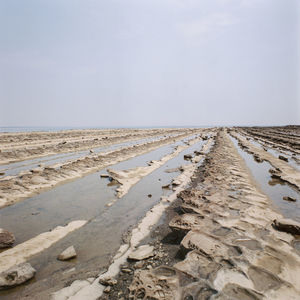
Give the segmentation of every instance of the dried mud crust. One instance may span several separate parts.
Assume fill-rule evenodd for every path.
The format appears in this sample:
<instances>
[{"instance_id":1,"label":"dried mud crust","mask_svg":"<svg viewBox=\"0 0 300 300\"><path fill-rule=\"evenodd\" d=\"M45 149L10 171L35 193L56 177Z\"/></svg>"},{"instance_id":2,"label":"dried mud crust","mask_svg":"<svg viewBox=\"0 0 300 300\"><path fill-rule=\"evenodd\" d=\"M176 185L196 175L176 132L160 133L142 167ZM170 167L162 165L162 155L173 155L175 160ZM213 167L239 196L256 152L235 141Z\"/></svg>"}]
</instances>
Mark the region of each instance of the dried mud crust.
<instances>
[{"instance_id":1,"label":"dried mud crust","mask_svg":"<svg viewBox=\"0 0 300 300\"><path fill-rule=\"evenodd\" d=\"M237 152L225 131L220 131L212 150L207 156L204 163L195 174L190 188L180 193L178 199L167 211L163 224L153 229L152 235L145 242L155 246L155 256L140 262L129 262L123 266L116 283L100 299L183 299L187 300L204 299L300 299L300 255L293 246L297 240L297 236L277 231L271 225L272 221L282 216L272 210L268 199L256 186L244 162Z\"/></svg>"}]
</instances>

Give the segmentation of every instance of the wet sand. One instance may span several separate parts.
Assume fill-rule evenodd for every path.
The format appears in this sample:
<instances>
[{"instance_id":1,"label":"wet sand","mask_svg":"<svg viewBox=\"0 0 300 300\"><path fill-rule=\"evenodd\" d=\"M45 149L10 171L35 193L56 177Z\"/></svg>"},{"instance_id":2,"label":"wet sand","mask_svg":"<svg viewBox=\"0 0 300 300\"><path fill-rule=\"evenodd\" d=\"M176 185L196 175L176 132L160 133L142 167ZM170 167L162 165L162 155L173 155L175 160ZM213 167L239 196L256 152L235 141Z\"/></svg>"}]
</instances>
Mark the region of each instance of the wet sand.
<instances>
[{"instance_id":1,"label":"wet sand","mask_svg":"<svg viewBox=\"0 0 300 300\"><path fill-rule=\"evenodd\" d=\"M30 193L18 199L24 191L15 189L15 185L11 185L11 195L22 202L13 201L10 207L3 208L3 219L0 212L0 227L17 232L15 246L0 252L0 266L5 266L4 259L17 262L28 261L37 271L35 278L18 287L0 292L1 299L212 299L300 299L300 239L296 233L300 215L299 180L299 127L272 128L181 129L151 132L140 131L139 139L150 137L149 141L114 149L106 153L92 154L72 161L62 160L58 171L72 164L72 172L64 172L64 180L46 188L35 190L39 195L32 197ZM128 258L142 245L153 246L153 253L148 257L136 262ZM56 261L57 254L73 244L78 253L76 258L66 262ZM53 234L53 243L42 244L39 235L51 236L51 231L61 225L62 236ZM6 144L9 139L16 146L23 145L28 137L20 134L5 137ZM36 144L48 135L42 133L30 133L30 143ZM70 132L53 133L53 140L66 139ZM100 133L105 136L123 134L122 130L108 131ZM66 232L69 222L81 222L79 227ZM69 137L75 141L80 140L80 130ZM12 222L13 215L20 219L21 226ZM59 177L56 169L50 177L54 180ZM95 132L87 131L84 136L94 137ZM30 189L32 185L32 176L26 189ZM59 199L50 206L53 197ZM30 241L38 241L36 248Z\"/></svg>"}]
</instances>

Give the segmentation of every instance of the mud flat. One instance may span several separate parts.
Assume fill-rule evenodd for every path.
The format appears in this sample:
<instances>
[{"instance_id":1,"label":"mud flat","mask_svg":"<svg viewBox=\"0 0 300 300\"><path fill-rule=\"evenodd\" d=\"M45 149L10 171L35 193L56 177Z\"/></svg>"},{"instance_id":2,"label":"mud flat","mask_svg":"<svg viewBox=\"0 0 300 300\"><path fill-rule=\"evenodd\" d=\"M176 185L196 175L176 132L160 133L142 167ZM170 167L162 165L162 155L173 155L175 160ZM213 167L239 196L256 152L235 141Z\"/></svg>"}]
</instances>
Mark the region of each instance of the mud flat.
<instances>
[{"instance_id":1,"label":"mud flat","mask_svg":"<svg viewBox=\"0 0 300 300\"><path fill-rule=\"evenodd\" d=\"M83 299L245 299L300 299L300 225L297 218L299 207L299 170L274 154L271 149L284 150L288 160L299 154L294 141L286 142L295 136L297 144L298 127L284 128L239 128L197 129L180 131L132 146L126 146L103 153L94 153L72 161L63 161L59 167L54 166L52 170L67 170L63 181L48 188L39 190L39 195L4 208L0 227L14 231L16 239L14 247L2 250L0 254L0 265L2 272L19 263L29 262L36 271L36 278L16 288L0 292L0 298L5 300L24 299L78 300ZM59 254L71 248L77 257L65 262L56 259ZM253 132L263 135L260 146L252 141ZM14 216L24 222L24 229L9 219ZM252 161L263 169L264 176L258 176ZM294 191L284 197L275 198L274 194L284 195L289 188ZM28 190L33 181L29 171L24 178L28 178ZM49 179L56 180L62 173L53 172ZM264 189L265 184L276 191L270 193ZM267 143L274 131L277 139ZM265 169L265 165L270 166L270 171ZM251 164L246 160L251 157ZM277 205L280 200L284 205Z\"/></svg>"}]
</instances>

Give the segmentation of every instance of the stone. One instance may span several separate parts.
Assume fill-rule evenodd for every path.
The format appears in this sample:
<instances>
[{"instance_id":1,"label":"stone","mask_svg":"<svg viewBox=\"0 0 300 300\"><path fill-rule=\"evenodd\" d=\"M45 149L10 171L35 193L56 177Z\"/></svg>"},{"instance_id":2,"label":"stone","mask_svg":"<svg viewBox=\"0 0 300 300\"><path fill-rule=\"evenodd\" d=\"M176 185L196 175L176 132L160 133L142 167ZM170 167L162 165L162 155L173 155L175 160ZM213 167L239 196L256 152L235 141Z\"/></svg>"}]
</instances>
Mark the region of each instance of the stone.
<instances>
[{"instance_id":1,"label":"stone","mask_svg":"<svg viewBox=\"0 0 300 300\"><path fill-rule=\"evenodd\" d=\"M71 246L69 247L62 252L57 258L59 260L63 261L68 260L77 256L74 246Z\"/></svg>"},{"instance_id":2,"label":"stone","mask_svg":"<svg viewBox=\"0 0 300 300\"><path fill-rule=\"evenodd\" d=\"M194 230L190 230L181 242L181 245L184 249L189 250L196 250L210 257L213 257L216 261L224 259L227 259L229 256L229 248L218 240L201 232L202 231Z\"/></svg>"},{"instance_id":3,"label":"stone","mask_svg":"<svg viewBox=\"0 0 300 300\"><path fill-rule=\"evenodd\" d=\"M151 198L152 196L152 194L148 194L148 197Z\"/></svg>"},{"instance_id":4,"label":"stone","mask_svg":"<svg viewBox=\"0 0 300 300\"><path fill-rule=\"evenodd\" d=\"M288 160L289 159L284 156L280 155L277 157L282 160L287 162Z\"/></svg>"},{"instance_id":5,"label":"stone","mask_svg":"<svg viewBox=\"0 0 300 300\"><path fill-rule=\"evenodd\" d=\"M201 151L194 151L194 152L196 156L203 155L205 154Z\"/></svg>"},{"instance_id":6,"label":"stone","mask_svg":"<svg viewBox=\"0 0 300 300\"><path fill-rule=\"evenodd\" d=\"M187 274L195 278L199 278L206 279L214 272L221 268L221 265L215 262L206 255L199 252L196 250L194 250L189 252L184 260L179 262L174 265L174 268Z\"/></svg>"},{"instance_id":7,"label":"stone","mask_svg":"<svg viewBox=\"0 0 300 300\"><path fill-rule=\"evenodd\" d=\"M281 231L297 235L300 235L300 223L290 219L281 219L279 220L274 220L272 224L273 228L278 229L276 230Z\"/></svg>"},{"instance_id":8,"label":"stone","mask_svg":"<svg viewBox=\"0 0 300 300\"><path fill-rule=\"evenodd\" d=\"M192 154L185 154L184 157L185 160L189 160L192 159L193 155L192 157Z\"/></svg>"},{"instance_id":9,"label":"stone","mask_svg":"<svg viewBox=\"0 0 300 300\"><path fill-rule=\"evenodd\" d=\"M263 162L263 161L258 154L254 154L253 156L255 161L259 163Z\"/></svg>"},{"instance_id":10,"label":"stone","mask_svg":"<svg viewBox=\"0 0 300 300\"><path fill-rule=\"evenodd\" d=\"M124 273L131 274L134 272L130 269L128 268L124 268L120 270Z\"/></svg>"},{"instance_id":11,"label":"stone","mask_svg":"<svg viewBox=\"0 0 300 300\"><path fill-rule=\"evenodd\" d=\"M107 278L101 278L99 279L99 283L105 286L112 286L117 284L117 280L113 278L109 278L111 277Z\"/></svg>"},{"instance_id":12,"label":"stone","mask_svg":"<svg viewBox=\"0 0 300 300\"><path fill-rule=\"evenodd\" d=\"M132 282L129 288L129 299L164 299L166 300L181 299L181 293L180 280L175 269L166 266L162 266L156 269L146 270L138 270L136 271Z\"/></svg>"},{"instance_id":13,"label":"stone","mask_svg":"<svg viewBox=\"0 0 300 300\"><path fill-rule=\"evenodd\" d=\"M14 235L10 232L6 230L0 228L0 249L3 248L7 248L12 246L15 241L15 239Z\"/></svg>"},{"instance_id":14,"label":"stone","mask_svg":"<svg viewBox=\"0 0 300 300\"><path fill-rule=\"evenodd\" d=\"M203 216L197 214L193 214L185 213L186 214L175 216L169 223L169 227L174 231L181 231L185 233L186 233L192 229L199 228L205 228L206 226L203 222Z\"/></svg>"},{"instance_id":15,"label":"stone","mask_svg":"<svg viewBox=\"0 0 300 300\"><path fill-rule=\"evenodd\" d=\"M100 174L100 177L103 178L109 178L111 176L108 174Z\"/></svg>"},{"instance_id":16,"label":"stone","mask_svg":"<svg viewBox=\"0 0 300 300\"><path fill-rule=\"evenodd\" d=\"M24 263L17 266L15 266L6 271L2 272L0 275L0 289L4 289L14 287L23 283L29 280L35 276L36 270L28 263Z\"/></svg>"},{"instance_id":17,"label":"stone","mask_svg":"<svg viewBox=\"0 0 300 300\"><path fill-rule=\"evenodd\" d=\"M137 261L134 266L135 269L140 269L144 267L144 262L142 261Z\"/></svg>"},{"instance_id":18,"label":"stone","mask_svg":"<svg viewBox=\"0 0 300 300\"><path fill-rule=\"evenodd\" d=\"M111 291L111 287L109 286L108 286L104 289L104 293L109 293Z\"/></svg>"},{"instance_id":19,"label":"stone","mask_svg":"<svg viewBox=\"0 0 300 300\"><path fill-rule=\"evenodd\" d=\"M297 200L294 198L289 196L285 196L284 195L283 200L292 202L296 202Z\"/></svg>"},{"instance_id":20,"label":"stone","mask_svg":"<svg viewBox=\"0 0 300 300\"><path fill-rule=\"evenodd\" d=\"M143 245L139 247L136 250L131 253L130 253L128 258L132 260L143 260L148 258L154 256L154 247L152 246L147 245Z\"/></svg>"},{"instance_id":21,"label":"stone","mask_svg":"<svg viewBox=\"0 0 300 300\"><path fill-rule=\"evenodd\" d=\"M182 183L180 181L175 179L175 180L172 181L172 185L174 186L178 186Z\"/></svg>"}]
</instances>

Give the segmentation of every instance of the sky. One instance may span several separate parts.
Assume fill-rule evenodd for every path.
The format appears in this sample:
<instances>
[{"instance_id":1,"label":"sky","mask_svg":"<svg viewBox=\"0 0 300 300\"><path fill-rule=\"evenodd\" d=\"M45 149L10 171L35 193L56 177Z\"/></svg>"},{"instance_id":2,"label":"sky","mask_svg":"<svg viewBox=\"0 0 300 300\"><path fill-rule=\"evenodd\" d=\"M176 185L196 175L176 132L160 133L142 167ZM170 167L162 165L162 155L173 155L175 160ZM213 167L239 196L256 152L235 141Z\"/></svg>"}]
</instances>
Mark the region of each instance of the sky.
<instances>
[{"instance_id":1,"label":"sky","mask_svg":"<svg viewBox=\"0 0 300 300\"><path fill-rule=\"evenodd\" d=\"M0 0L0 126L103 126L107 127L138 126L158 126L273 125L300 124L300 0L294 0L25 0Z\"/></svg>"}]
</instances>

